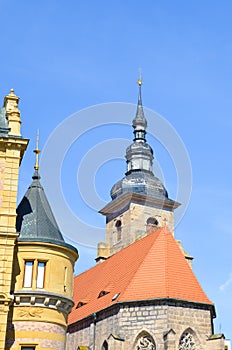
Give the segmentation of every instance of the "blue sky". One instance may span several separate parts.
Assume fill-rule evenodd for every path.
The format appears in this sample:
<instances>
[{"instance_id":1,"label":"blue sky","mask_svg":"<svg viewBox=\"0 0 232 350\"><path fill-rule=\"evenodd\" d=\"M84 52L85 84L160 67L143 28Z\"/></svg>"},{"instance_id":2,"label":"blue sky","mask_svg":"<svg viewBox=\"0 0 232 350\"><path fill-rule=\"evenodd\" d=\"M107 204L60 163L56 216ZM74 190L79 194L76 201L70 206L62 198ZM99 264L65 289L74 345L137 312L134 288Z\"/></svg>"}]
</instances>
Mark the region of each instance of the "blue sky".
<instances>
[{"instance_id":1,"label":"blue sky","mask_svg":"<svg viewBox=\"0 0 232 350\"><path fill-rule=\"evenodd\" d=\"M232 197L231 176L232 171L231 158L232 109L231 105L232 75L232 38L231 19L232 5L230 1L137 1L42 1L38 2L24 1L5 1L1 0L2 13L0 25L1 53L0 75L1 79L0 93L1 99L13 87L21 98L20 105L23 123L22 128L23 136L32 139L21 167L19 198L23 195L31 180L34 158L32 151L37 130L40 129L40 144L43 149L59 129L58 125L72 114L94 105L113 102L135 104L137 99L136 81L140 66L143 71L143 102L146 107L158 113L173 126L187 149L192 169L192 194L187 211L176 229L176 237L181 240L186 250L194 256L194 271L207 294L216 304L217 318L215 325L215 332L223 331L227 337L232 338L231 314L232 276L232 230L231 201ZM128 108L128 114L125 118L125 125L117 120L113 127L111 112L109 110L109 125L94 127L100 117L94 113L91 121L92 129L82 134L67 150L62 160L60 172L56 175L60 182L63 195L74 216L79 216L82 222L93 230L104 227L104 220L97 211L96 205L91 208L86 197L96 194L103 201L110 201L109 192L112 185L123 176L125 169L124 152L113 143L122 138L126 142L132 138L132 131L129 122L133 117L133 109ZM154 135L149 135L149 141L154 149L157 161L156 167L164 176L165 184L171 197L175 199L178 185L178 175L165 145L155 139ZM52 194L51 181L46 183L46 178L50 176L49 162L45 162L42 171L44 186L64 235L69 223ZM90 172L89 150L94 149L94 159L99 144L108 140L113 140L109 147L103 144L103 148L113 151L117 147L116 159L96 164L95 177ZM76 271L80 271L90 266L89 260L95 257L95 249L78 245L81 257ZM84 180L77 177L81 162L87 167L86 186L90 189L83 200L80 195L83 191ZM75 138L79 126L77 118L77 130L61 129L60 146L64 139ZM75 235L77 243L81 229L77 227ZM53 151L54 159L58 157L59 146Z\"/></svg>"}]
</instances>

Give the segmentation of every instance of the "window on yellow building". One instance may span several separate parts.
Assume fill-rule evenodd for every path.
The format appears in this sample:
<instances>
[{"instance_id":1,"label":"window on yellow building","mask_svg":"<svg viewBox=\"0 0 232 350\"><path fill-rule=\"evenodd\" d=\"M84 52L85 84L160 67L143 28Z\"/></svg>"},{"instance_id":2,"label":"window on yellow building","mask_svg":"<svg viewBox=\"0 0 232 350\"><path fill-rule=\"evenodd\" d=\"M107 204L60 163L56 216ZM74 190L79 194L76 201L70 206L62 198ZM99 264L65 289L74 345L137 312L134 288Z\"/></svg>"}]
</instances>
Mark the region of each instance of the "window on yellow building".
<instances>
[{"instance_id":1,"label":"window on yellow building","mask_svg":"<svg viewBox=\"0 0 232 350\"><path fill-rule=\"evenodd\" d=\"M22 345L21 350L34 350L37 349L33 346L34 347L29 346L31 347L23 346Z\"/></svg>"},{"instance_id":2,"label":"window on yellow building","mask_svg":"<svg viewBox=\"0 0 232 350\"><path fill-rule=\"evenodd\" d=\"M44 262L38 261L37 271L37 275L36 286L38 288L44 288L45 271L46 263Z\"/></svg>"},{"instance_id":3,"label":"window on yellow building","mask_svg":"<svg viewBox=\"0 0 232 350\"><path fill-rule=\"evenodd\" d=\"M35 288L35 287L39 289L44 288L45 276L46 262L42 261L34 260L35 261L29 260L31 261L27 260L25 262L24 272L23 287L26 288Z\"/></svg>"},{"instance_id":4,"label":"window on yellow building","mask_svg":"<svg viewBox=\"0 0 232 350\"><path fill-rule=\"evenodd\" d=\"M24 276L24 278L23 287L27 288L31 288L32 287L32 283L33 271L34 261L25 261Z\"/></svg>"}]
</instances>

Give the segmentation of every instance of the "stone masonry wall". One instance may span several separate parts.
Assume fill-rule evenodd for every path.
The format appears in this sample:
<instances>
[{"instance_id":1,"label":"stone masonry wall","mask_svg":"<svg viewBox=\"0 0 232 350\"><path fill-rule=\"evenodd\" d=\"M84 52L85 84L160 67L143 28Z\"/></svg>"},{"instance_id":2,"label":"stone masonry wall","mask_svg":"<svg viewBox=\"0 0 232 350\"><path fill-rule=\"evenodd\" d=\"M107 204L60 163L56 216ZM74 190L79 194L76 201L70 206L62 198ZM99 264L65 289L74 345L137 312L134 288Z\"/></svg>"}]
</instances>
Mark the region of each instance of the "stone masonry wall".
<instances>
[{"instance_id":1,"label":"stone masonry wall","mask_svg":"<svg viewBox=\"0 0 232 350\"><path fill-rule=\"evenodd\" d=\"M106 225L106 241L110 247L110 251L111 255L114 254L129 245L148 234L146 224L146 222L149 217L153 217L157 219L159 223L157 227L161 227L167 225L172 233L174 230L174 216L173 212L165 209L161 209L153 207L141 205L135 203L131 203L129 209L119 215L110 221ZM117 229L115 226L117 220L120 220L122 224L121 237L119 241L117 238Z\"/></svg>"},{"instance_id":2,"label":"stone masonry wall","mask_svg":"<svg viewBox=\"0 0 232 350\"><path fill-rule=\"evenodd\" d=\"M136 302L132 305L121 305L120 309L102 312L96 319L95 332L95 349L100 350L104 341L109 341L111 334L114 338L114 345L108 349L135 350L135 344L140 334L149 334L153 339L156 345L156 350L177 350L180 338L184 331L190 329L198 350L204 350L208 349L208 345L207 338L212 334L211 323L211 315L210 310L206 307L195 304L183 303L159 302L154 305ZM76 349L78 345L89 346L93 350L94 328L93 323L84 324L80 322L76 327L76 330L72 329L72 333L68 334L68 345L67 350L71 350ZM172 330L172 338L170 342L163 336Z\"/></svg>"}]
</instances>

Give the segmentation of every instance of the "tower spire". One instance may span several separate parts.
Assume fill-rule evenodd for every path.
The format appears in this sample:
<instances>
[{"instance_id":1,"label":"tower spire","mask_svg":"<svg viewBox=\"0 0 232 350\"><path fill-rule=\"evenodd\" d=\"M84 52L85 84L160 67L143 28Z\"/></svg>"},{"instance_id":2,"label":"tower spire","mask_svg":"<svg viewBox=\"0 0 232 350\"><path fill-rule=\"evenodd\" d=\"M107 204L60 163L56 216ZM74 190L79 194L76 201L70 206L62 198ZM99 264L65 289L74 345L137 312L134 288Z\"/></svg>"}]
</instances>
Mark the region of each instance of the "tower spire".
<instances>
[{"instance_id":1,"label":"tower spire","mask_svg":"<svg viewBox=\"0 0 232 350\"><path fill-rule=\"evenodd\" d=\"M35 159L35 164L34 168L37 172L39 169L39 154L41 151L39 149L39 130L37 131L36 142L36 149L32 152L34 152L36 156Z\"/></svg>"},{"instance_id":2,"label":"tower spire","mask_svg":"<svg viewBox=\"0 0 232 350\"><path fill-rule=\"evenodd\" d=\"M146 133L147 121L144 115L144 113L142 103L142 93L141 89L142 85L142 74L140 69L140 75L138 80L137 81L139 88L138 101L137 106L136 115L133 121L134 135L134 141L142 142L146 142L146 137L145 139Z\"/></svg>"},{"instance_id":3,"label":"tower spire","mask_svg":"<svg viewBox=\"0 0 232 350\"><path fill-rule=\"evenodd\" d=\"M141 105L142 105L142 97L141 93L142 81L142 71L143 70L139 69L139 79L137 81L139 88L138 104Z\"/></svg>"}]
</instances>

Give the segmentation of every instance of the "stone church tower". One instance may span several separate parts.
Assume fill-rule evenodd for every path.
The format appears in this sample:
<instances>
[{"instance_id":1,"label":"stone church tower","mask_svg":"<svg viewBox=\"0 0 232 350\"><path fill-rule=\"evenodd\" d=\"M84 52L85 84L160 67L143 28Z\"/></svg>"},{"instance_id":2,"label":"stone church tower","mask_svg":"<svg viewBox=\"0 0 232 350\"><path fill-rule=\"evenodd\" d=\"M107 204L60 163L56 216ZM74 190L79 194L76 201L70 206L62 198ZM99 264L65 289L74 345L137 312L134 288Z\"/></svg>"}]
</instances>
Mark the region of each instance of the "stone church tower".
<instances>
[{"instance_id":1,"label":"stone church tower","mask_svg":"<svg viewBox=\"0 0 232 350\"><path fill-rule=\"evenodd\" d=\"M174 211L180 204L168 198L168 194L163 184L153 173L153 150L146 141L146 134L147 122L144 113L142 104L141 89L142 81L138 80L139 92L137 109L135 117L132 124L134 131L134 139L132 144L127 148L126 153L127 171L124 178L116 183L111 190L111 195L112 201L103 208L100 213L106 216L106 245L99 243L99 252L97 260L105 257L100 255L104 253L103 246L110 256L111 255L139 239L165 225L174 233Z\"/></svg>"},{"instance_id":2,"label":"stone church tower","mask_svg":"<svg viewBox=\"0 0 232 350\"><path fill-rule=\"evenodd\" d=\"M214 305L204 292L194 274L190 262L192 258L182 249L174 237L174 209L180 205L169 198L163 183L153 173L152 167L153 151L146 141L146 132L147 122L143 111L141 93L142 80L139 80L139 96L136 114L132 124L134 131L134 141L126 150L127 171L124 178L116 183L112 188L111 193L112 200L99 212L106 216L106 241L98 244L97 265L76 277L74 283L74 297L75 305L69 317L67 349L72 350L76 349L107 350L225 350L224 336L214 334L213 319L216 315Z\"/></svg>"}]
</instances>

